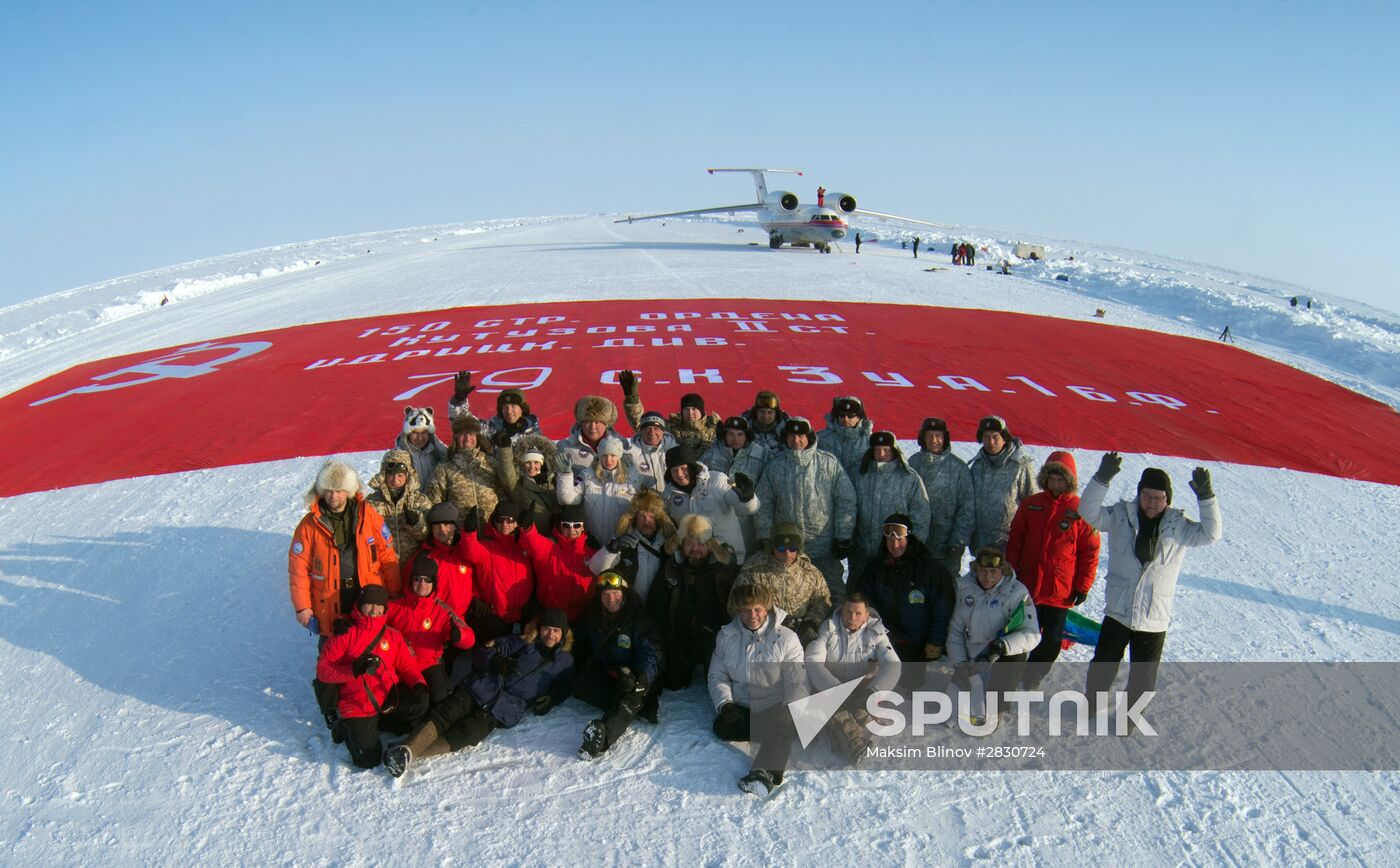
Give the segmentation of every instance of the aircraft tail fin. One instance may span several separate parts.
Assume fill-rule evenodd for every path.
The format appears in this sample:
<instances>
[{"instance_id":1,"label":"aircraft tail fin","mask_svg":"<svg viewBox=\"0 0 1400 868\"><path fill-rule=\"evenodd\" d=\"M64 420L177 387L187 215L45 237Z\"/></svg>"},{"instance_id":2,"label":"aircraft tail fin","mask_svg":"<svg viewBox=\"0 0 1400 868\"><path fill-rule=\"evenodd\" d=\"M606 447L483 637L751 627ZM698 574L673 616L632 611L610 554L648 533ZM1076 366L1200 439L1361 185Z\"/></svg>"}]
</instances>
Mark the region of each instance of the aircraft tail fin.
<instances>
[{"instance_id":1,"label":"aircraft tail fin","mask_svg":"<svg viewBox=\"0 0 1400 868\"><path fill-rule=\"evenodd\" d=\"M748 172L752 174L755 185L758 204L766 200L768 193L764 176L765 172L795 174L800 176L804 173L799 170L788 169L758 168L711 168L706 171L711 174L718 172Z\"/></svg>"}]
</instances>

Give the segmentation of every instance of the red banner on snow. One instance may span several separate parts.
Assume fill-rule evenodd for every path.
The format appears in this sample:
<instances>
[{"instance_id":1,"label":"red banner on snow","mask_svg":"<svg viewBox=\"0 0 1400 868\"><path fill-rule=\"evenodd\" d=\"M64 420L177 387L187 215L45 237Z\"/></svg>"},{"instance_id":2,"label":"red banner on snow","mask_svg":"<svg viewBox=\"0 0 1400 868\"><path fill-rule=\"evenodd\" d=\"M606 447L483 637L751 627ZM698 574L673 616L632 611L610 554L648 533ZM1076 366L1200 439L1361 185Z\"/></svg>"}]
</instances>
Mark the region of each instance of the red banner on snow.
<instances>
[{"instance_id":1,"label":"red banner on snow","mask_svg":"<svg viewBox=\"0 0 1400 868\"><path fill-rule=\"evenodd\" d=\"M979 417L997 413L1028 444L1151 453L1286 468L1400 485L1393 444L1400 441L1400 416L1387 406L1295 369L1223 344L1106 325L1014 313L901 305L728 299L607 301L475 307L315 324L233 337L84 364L0 399L0 443L14 461L1 476L0 496L120 478L286 458L388 448L400 431L403 405L434 405L446 435L446 404L457 369L476 371L472 407L479 416L494 412L494 395L509 387L522 388L548 436L567 435L576 397L597 392L620 402L616 371L639 370L646 407L672 413L684 392L701 392L710 410L729 415L749 408L758 389L776 390L787 412L809 416L818 429L834 395L860 395L876 425L913 440L924 416L947 418L955 439L971 440Z\"/></svg>"}]
</instances>

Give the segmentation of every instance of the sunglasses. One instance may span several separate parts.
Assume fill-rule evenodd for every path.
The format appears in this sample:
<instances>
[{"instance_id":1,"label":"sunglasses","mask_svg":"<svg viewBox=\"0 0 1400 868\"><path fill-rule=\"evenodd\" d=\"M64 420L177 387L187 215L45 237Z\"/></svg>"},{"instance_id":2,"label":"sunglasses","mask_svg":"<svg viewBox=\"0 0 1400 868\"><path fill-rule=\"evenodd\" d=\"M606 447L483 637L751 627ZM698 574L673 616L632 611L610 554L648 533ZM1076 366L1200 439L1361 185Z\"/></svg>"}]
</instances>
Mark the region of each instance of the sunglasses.
<instances>
[{"instance_id":1,"label":"sunglasses","mask_svg":"<svg viewBox=\"0 0 1400 868\"><path fill-rule=\"evenodd\" d=\"M580 521L561 521L557 523L561 528L572 529L582 529L585 525L585 523Z\"/></svg>"},{"instance_id":2,"label":"sunglasses","mask_svg":"<svg viewBox=\"0 0 1400 868\"><path fill-rule=\"evenodd\" d=\"M859 418L860 414L853 412L840 412L834 415L838 418Z\"/></svg>"},{"instance_id":3,"label":"sunglasses","mask_svg":"<svg viewBox=\"0 0 1400 868\"><path fill-rule=\"evenodd\" d=\"M513 516L499 516L493 520L493 524L517 524L518 520Z\"/></svg>"},{"instance_id":4,"label":"sunglasses","mask_svg":"<svg viewBox=\"0 0 1400 868\"><path fill-rule=\"evenodd\" d=\"M600 587L612 589L623 589L627 587L627 582L621 575L615 572L604 572L597 577L597 582Z\"/></svg>"},{"instance_id":5,"label":"sunglasses","mask_svg":"<svg viewBox=\"0 0 1400 868\"><path fill-rule=\"evenodd\" d=\"M776 545L773 550L777 553L784 553L797 552L799 551L799 547L795 545Z\"/></svg>"},{"instance_id":6,"label":"sunglasses","mask_svg":"<svg viewBox=\"0 0 1400 868\"><path fill-rule=\"evenodd\" d=\"M436 576L417 575L412 577L412 581L415 583L424 583L435 584L437 579Z\"/></svg>"}]
</instances>

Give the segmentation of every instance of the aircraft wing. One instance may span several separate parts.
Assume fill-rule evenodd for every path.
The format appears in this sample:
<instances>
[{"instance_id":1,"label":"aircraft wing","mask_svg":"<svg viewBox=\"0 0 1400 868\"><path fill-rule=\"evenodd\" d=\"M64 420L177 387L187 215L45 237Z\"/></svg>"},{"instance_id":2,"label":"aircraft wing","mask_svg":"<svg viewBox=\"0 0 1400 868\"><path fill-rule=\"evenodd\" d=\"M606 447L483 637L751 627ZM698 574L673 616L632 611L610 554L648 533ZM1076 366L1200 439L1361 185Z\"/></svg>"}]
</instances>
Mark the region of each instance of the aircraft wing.
<instances>
[{"instance_id":1,"label":"aircraft wing","mask_svg":"<svg viewBox=\"0 0 1400 868\"><path fill-rule=\"evenodd\" d=\"M714 213L731 213L739 211L755 211L765 207L760 203L746 203L736 205L672 212L635 216L613 221L617 223L628 223L643 220Z\"/></svg>"},{"instance_id":2,"label":"aircraft wing","mask_svg":"<svg viewBox=\"0 0 1400 868\"><path fill-rule=\"evenodd\" d=\"M860 209L856 209L853 213L859 215L869 216L897 220L944 229L948 229L956 231L956 227L944 224L925 221L898 215L888 214Z\"/></svg>"}]
</instances>

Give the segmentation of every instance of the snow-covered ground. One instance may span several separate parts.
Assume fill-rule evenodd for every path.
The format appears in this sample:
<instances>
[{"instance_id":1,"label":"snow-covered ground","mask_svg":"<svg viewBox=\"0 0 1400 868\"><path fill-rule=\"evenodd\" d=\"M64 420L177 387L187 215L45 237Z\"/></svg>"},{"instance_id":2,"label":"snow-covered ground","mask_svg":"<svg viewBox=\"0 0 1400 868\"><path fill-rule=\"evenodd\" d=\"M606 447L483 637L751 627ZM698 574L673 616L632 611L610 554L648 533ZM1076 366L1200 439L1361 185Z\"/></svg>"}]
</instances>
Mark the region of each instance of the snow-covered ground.
<instances>
[{"instance_id":1,"label":"snow-covered ground","mask_svg":"<svg viewBox=\"0 0 1400 868\"><path fill-rule=\"evenodd\" d=\"M316 643L294 624L286 598L286 545L319 457L122 481L0 499L0 650L9 736L0 747L0 846L7 863L318 863L726 861L1075 862L1367 864L1391 862L1400 828L1400 775L1393 773L985 773L802 773L771 803L744 797L733 787L747 757L711 737L709 704L700 689L665 696L659 726L641 725L601 761L585 765L573 756L589 712L576 703L493 736L479 749L424 763L396 784L382 772L356 772L327 738L308 689ZM1013 239L971 229L963 236L986 246L977 270L924 271L949 257L900 251L894 225L877 227L882 242L854 252L769 251L756 230L721 221L618 225L599 217L552 217L376 233L226 256L114 280L0 310L0 393L87 360L268 328L389 312L560 299L734 297L858 300L994 308L1085 319L1104 307L1108 322L1210 338L1228 323L1241 344L1400 407L1400 318L1334 298L1290 308L1302 288L1163 258L1051 239ZM1388 576L1400 557L1400 488L1257 467L1213 466L1226 526L1224 542L1188 555L1165 656L1175 660L1395 661L1400 655L1400 587ZM1016 263L1011 277L980 271L1019 240L1047 244L1046 263ZM1190 462L1132 454L1119 480L1133 480L1148 462L1166 467L1184 488ZM387 446L397 420L363 420L384 427ZM349 457L367 471L378 452ZM1317 419L1345 437L1345 420ZM1097 587L1085 611L1103 612ZM1079 456L1083 476L1097 456Z\"/></svg>"}]
</instances>

